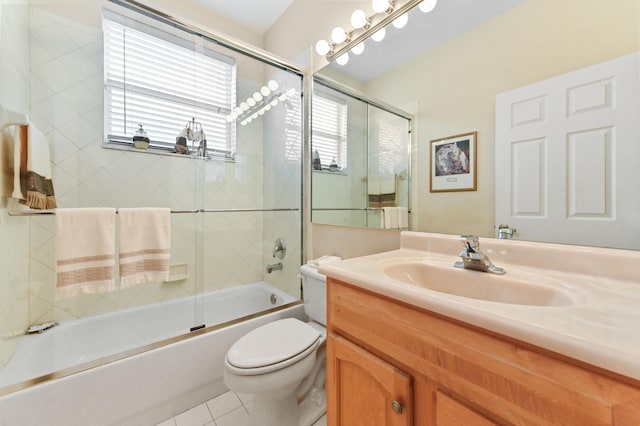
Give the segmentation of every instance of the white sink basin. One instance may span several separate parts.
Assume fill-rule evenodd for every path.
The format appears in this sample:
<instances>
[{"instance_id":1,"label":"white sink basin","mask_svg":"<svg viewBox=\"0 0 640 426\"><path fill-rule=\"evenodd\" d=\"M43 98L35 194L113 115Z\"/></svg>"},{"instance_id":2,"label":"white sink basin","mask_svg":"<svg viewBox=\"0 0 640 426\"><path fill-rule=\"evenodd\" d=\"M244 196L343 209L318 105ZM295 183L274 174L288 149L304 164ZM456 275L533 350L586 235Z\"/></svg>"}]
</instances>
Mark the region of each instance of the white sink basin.
<instances>
[{"instance_id":1,"label":"white sink basin","mask_svg":"<svg viewBox=\"0 0 640 426\"><path fill-rule=\"evenodd\" d=\"M557 288L512 278L508 274L502 275L462 269L451 266L445 267L417 261L408 261L389 264L383 267L384 274L393 279L419 287L443 293L474 299L510 304L540 306L567 306L576 303L569 293Z\"/></svg>"}]
</instances>

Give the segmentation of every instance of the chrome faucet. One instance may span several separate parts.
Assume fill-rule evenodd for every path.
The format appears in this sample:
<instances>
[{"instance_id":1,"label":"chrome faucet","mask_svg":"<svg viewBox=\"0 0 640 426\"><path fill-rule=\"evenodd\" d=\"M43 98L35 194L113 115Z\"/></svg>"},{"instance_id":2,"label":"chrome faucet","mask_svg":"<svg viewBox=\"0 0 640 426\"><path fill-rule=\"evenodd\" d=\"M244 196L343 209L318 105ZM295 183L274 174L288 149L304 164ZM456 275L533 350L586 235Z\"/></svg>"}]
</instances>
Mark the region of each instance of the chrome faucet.
<instances>
[{"instance_id":1,"label":"chrome faucet","mask_svg":"<svg viewBox=\"0 0 640 426\"><path fill-rule=\"evenodd\" d=\"M466 249L459 254L462 260L454 263L454 266L460 268L476 270L484 272L488 272L501 275L505 273L505 269L493 265L489 258L481 252L479 247L480 245L478 237L473 235L464 235L459 238L463 243Z\"/></svg>"},{"instance_id":2,"label":"chrome faucet","mask_svg":"<svg viewBox=\"0 0 640 426\"><path fill-rule=\"evenodd\" d=\"M267 264L266 271L267 269L267 273L271 273L274 271L282 270L283 268L283 264L280 262L277 263L268 265Z\"/></svg>"},{"instance_id":3,"label":"chrome faucet","mask_svg":"<svg viewBox=\"0 0 640 426\"><path fill-rule=\"evenodd\" d=\"M500 224L498 227L498 238L501 239L512 239L517 230L515 228L511 228L509 225L505 224Z\"/></svg>"}]
</instances>

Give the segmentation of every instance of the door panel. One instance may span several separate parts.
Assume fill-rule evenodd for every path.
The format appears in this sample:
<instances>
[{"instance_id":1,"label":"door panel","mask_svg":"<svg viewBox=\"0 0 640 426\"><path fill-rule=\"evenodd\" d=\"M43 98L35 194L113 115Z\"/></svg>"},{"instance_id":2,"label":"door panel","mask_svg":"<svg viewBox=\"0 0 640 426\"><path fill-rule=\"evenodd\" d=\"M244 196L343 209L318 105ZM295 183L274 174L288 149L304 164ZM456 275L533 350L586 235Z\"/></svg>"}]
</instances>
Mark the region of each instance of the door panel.
<instances>
[{"instance_id":1,"label":"door panel","mask_svg":"<svg viewBox=\"0 0 640 426\"><path fill-rule=\"evenodd\" d=\"M496 96L496 226L503 223L517 229L516 237L529 240L640 249L640 197L629 194L640 194L640 182L636 172L640 149L639 55L632 54L503 93Z\"/></svg>"},{"instance_id":2,"label":"door panel","mask_svg":"<svg viewBox=\"0 0 640 426\"><path fill-rule=\"evenodd\" d=\"M413 424L412 401L412 382L410 376L367 351L338 336L329 335L327 345L327 389L335 389L334 397L327 401L328 406L327 417L329 425L340 426L409 426Z\"/></svg>"}]
</instances>

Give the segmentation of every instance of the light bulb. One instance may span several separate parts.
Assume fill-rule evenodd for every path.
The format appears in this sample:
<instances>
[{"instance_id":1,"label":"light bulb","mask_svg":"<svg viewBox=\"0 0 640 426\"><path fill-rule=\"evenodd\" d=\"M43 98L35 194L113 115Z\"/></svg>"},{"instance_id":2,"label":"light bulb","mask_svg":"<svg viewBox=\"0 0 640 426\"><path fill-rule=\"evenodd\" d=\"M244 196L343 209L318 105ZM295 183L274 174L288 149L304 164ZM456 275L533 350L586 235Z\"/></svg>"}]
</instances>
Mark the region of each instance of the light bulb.
<instances>
[{"instance_id":1,"label":"light bulb","mask_svg":"<svg viewBox=\"0 0 640 426\"><path fill-rule=\"evenodd\" d=\"M265 114L265 112L264 108L258 111L258 115L261 116Z\"/></svg>"},{"instance_id":2,"label":"light bulb","mask_svg":"<svg viewBox=\"0 0 640 426\"><path fill-rule=\"evenodd\" d=\"M390 3L389 5L389 0L372 0L372 7L373 11L377 13L381 13L385 12L389 9Z\"/></svg>"},{"instance_id":3,"label":"light bulb","mask_svg":"<svg viewBox=\"0 0 640 426\"><path fill-rule=\"evenodd\" d=\"M379 42L383 40L386 34L386 30L387 29L383 28L379 30L371 36L372 40Z\"/></svg>"},{"instance_id":4,"label":"light bulb","mask_svg":"<svg viewBox=\"0 0 640 426\"><path fill-rule=\"evenodd\" d=\"M270 95L271 94L271 90L266 86L263 86L260 90L261 94L265 97Z\"/></svg>"},{"instance_id":5,"label":"light bulb","mask_svg":"<svg viewBox=\"0 0 640 426\"><path fill-rule=\"evenodd\" d=\"M351 23L354 28L354 29L358 29L362 28L366 26L368 20L366 15L364 11L359 9L355 11L354 11L351 17Z\"/></svg>"},{"instance_id":6,"label":"light bulb","mask_svg":"<svg viewBox=\"0 0 640 426\"><path fill-rule=\"evenodd\" d=\"M252 98L255 102L259 102L263 99L263 95L259 92L256 91L253 95Z\"/></svg>"},{"instance_id":7,"label":"light bulb","mask_svg":"<svg viewBox=\"0 0 640 426\"><path fill-rule=\"evenodd\" d=\"M437 0L424 0L419 4L419 8L421 12L426 13L428 13L432 11L435 7L437 3Z\"/></svg>"},{"instance_id":8,"label":"light bulb","mask_svg":"<svg viewBox=\"0 0 640 426\"><path fill-rule=\"evenodd\" d=\"M249 106L246 102L242 102L240 105L240 107L242 111L242 112L246 112L249 108Z\"/></svg>"},{"instance_id":9,"label":"light bulb","mask_svg":"<svg viewBox=\"0 0 640 426\"><path fill-rule=\"evenodd\" d=\"M278 90L279 86L278 82L274 80L270 80L269 82L268 80L267 87L272 91Z\"/></svg>"},{"instance_id":10,"label":"light bulb","mask_svg":"<svg viewBox=\"0 0 640 426\"><path fill-rule=\"evenodd\" d=\"M253 98L248 98L247 100L247 104L251 107L255 106L256 104L256 100Z\"/></svg>"},{"instance_id":11,"label":"light bulb","mask_svg":"<svg viewBox=\"0 0 640 426\"><path fill-rule=\"evenodd\" d=\"M404 14L397 18L392 22L392 25L396 28L400 29L404 27L407 24L408 20L408 15L409 14L405 13Z\"/></svg>"},{"instance_id":12,"label":"light bulb","mask_svg":"<svg viewBox=\"0 0 640 426\"><path fill-rule=\"evenodd\" d=\"M280 102L284 102L286 99L287 95L286 93L282 93L278 98L278 99Z\"/></svg>"},{"instance_id":13,"label":"light bulb","mask_svg":"<svg viewBox=\"0 0 640 426\"><path fill-rule=\"evenodd\" d=\"M320 55L324 56L324 55L328 54L331 49L330 45L329 44L326 40L319 40L316 44L316 52Z\"/></svg>"},{"instance_id":14,"label":"light bulb","mask_svg":"<svg viewBox=\"0 0 640 426\"><path fill-rule=\"evenodd\" d=\"M270 102L271 107L272 106L274 106L274 107L278 105L278 99L276 98L274 99Z\"/></svg>"},{"instance_id":15,"label":"light bulb","mask_svg":"<svg viewBox=\"0 0 640 426\"><path fill-rule=\"evenodd\" d=\"M347 37L345 30L341 27L336 27L332 30L331 37L332 41L337 44L341 43L345 41Z\"/></svg>"},{"instance_id":16,"label":"light bulb","mask_svg":"<svg viewBox=\"0 0 640 426\"><path fill-rule=\"evenodd\" d=\"M344 53L343 55L339 56L336 60L336 62L340 65L344 65L348 63L349 59L349 57L348 53Z\"/></svg>"},{"instance_id":17,"label":"light bulb","mask_svg":"<svg viewBox=\"0 0 640 426\"><path fill-rule=\"evenodd\" d=\"M365 47L363 42L359 43L351 49L351 52L356 55L360 55L364 50L364 46Z\"/></svg>"},{"instance_id":18,"label":"light bulb","mask_svg":"<svg viewBox=\"0 0 640 426\"><path fill-rule=\"evenodd\" d=\"M268 105L265 105L264 109L265 111L269 111L271 108L271 104L266 104Z\"/></svg>"},{"instance_id":19,"label":"light bulb","mask_svg":"<svg viewBox=\"0 0 640 426\"><path fill-rule=\"evenodd\" d=\"M234 109L236 110L234 110L237 115L243 114L242 113L243 111L240 106L239 106Z\"/></svg>"}]
</instances>

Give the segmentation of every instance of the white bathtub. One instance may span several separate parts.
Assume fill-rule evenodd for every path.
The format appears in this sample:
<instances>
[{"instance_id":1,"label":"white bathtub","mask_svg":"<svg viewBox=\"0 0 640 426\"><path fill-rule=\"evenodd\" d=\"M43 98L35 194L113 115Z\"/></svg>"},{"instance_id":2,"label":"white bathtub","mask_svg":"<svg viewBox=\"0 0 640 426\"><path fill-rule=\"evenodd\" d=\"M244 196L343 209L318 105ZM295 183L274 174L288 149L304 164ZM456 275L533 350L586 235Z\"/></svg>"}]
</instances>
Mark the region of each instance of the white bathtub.
<instances>
[{"instance_id":1,"label":"white bathtub","mask_svg":"<svg viewBox=\"0 0 640 426\"><path fill-rule=\"evenodd\" d=\"M0 425L46 424L51 425L87 424L98 425L138 425L153 424L209 399L225 390L222 380L224 355L233 342L253 328L276 319L288 317L304 318L302 305L298 304L278 311L239 322L214 331L197 331L193 337L40 384L0 397ZM28 379L75 366L118 353L183 334L194 326L194 304L203 315L202 319L207 327L295 301L293 297L266 283L261 282L217 291L195 299L189 298L65 322L39 335L26 336L0 376L0 383L2 387ZM276 305L271 304L271 294L276 294Z\"/></svg>"}]
</instances>

